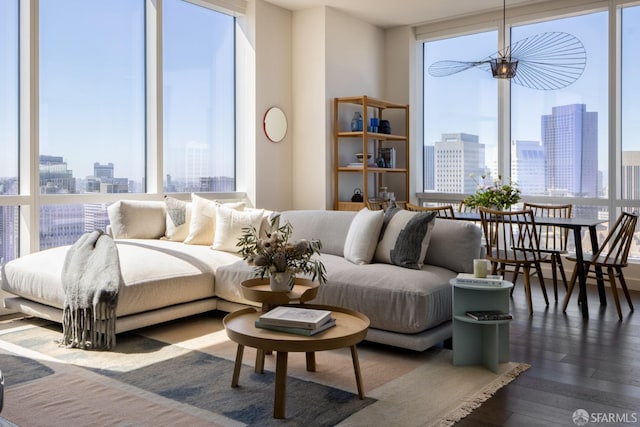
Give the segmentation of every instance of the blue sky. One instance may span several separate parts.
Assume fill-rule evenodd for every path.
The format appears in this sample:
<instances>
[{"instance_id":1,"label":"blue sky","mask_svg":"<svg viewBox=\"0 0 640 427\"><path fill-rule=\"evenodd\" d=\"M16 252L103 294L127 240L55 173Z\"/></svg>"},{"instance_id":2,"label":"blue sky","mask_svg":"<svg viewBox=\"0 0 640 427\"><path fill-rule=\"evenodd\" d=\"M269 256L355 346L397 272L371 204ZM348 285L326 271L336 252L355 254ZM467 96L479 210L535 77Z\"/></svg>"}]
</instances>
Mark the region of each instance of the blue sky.
<instances>
[{"instance_id":1,"label":"blue sky","mask_svg":"<svg viewBox=\"0 0 640 427\"><path fill-rule=\"evenodd\" d=\"M586 104L588 111L598 111L599 170L607 171L608 117L608 47L607 34L608 16L606 11L562 19L513 27L511 39L515 42L539 33L557 31L570 33L582 41L587 52L587 63L583 74L575 83L561 90L540 91L512 84L512 112L511 139L541 141L541 115L550 114L553 106L580 103ZM447 77L433 77L426 75L427 99L425 103L425 144L432 145L444 132L463 132L479 135L481 143L487 144L487 163L496 156L497 130L497 82L488 72L477 69L472 69ZM626 120L623 127L623 150L640 149L640 143L636 137L639 133L640 99L637 95L639 84L636 74L638 61L640 18L640 7L625 8L623 16L624 64L623 116ZM471 61L482 59L497 52L497 30L484 33L429 43L426 56L425 71L432 62L443 60Z\"/></svg>"},{"instance_id":2,"label":"blue sky","mask_svg":"<svg viewBox=\"0 0 640 427\"><path fill-rule=\"evenodd\" d=\"M92 174L93 161L116 164L116 175L138 180L144 172L144 94L144 36L141 25L144 17L144 2L140 0L111 0L107 2L80 3L92 7L81 8L73 0L41 0L41 124L40 153L63 156L78 177ZM233 153L221 151L225 141L233 137L234 112L225 105L210 105L211 94L223 92L226 97L233 97L230 70L211 72L211 62L234 54L221 48L233 33L233 26L214 12L177 0L165 0L165 135L165 172L178 177L184 167L182 147L187 143L204 141L212 146L214 168L222 174L233 174ZM584 102L589 110L599 113L600 170L607 168L607 13L601 12L513 28L514 42L544 31L566 31L579 38L587 49L587 65L583 76L567 89L543 92L513 85L512 137L516 139L540 140L540 115L551 113L552 106ZM449 77L433 78L427 75L428 100L436 100L433 120L439 125L425 129L425 143L432 144L444 132L466 132L479 135L480 141L488 146L487 157L496 143L497 82L485 71L473 69ZM17 172L17 126L17 0L3 0L0 4L0 51L9 55L0 55L0 176L15 176ZM629 7L623 12L623 150L640 149L640 96L640 79L636 78L640 44L640 7ZM497 30L481 34L432 43L425 67L438 60L448 59L469 61L483 58L497 51ZM223 28L218 34L210 33L212 26Z\"/></svg>"},{"instance_id":3,"label":"blue sky","mask_svg":"<svg viewBox=\"0 0 640 427\"><path fill-rule=\"evenodd\" d=\"M144 0L114 0L95 2L80 2L73 0L40 0L40 153L63 157L78 178L93 175L93 162L114 163L116 176L140 181L144 175L145 155L145 67ZM164 0L164 82L165 172L177 177L185 174L184 146L192 141L210 145L211 165L210 174L234 176L234 151L228 148L234 136L234 108L233 43L234 21L231 17L180 0ZM17 45L17 0L1 0L0 5L0 52L10 55L0 55L0 127L2 131L0 166L0 176L17 176L17 98L18 94ZM215 98L220 98L220 102L210 102ZM223 63L224 67L213 65Z\"/></svg>"}]
</instances>

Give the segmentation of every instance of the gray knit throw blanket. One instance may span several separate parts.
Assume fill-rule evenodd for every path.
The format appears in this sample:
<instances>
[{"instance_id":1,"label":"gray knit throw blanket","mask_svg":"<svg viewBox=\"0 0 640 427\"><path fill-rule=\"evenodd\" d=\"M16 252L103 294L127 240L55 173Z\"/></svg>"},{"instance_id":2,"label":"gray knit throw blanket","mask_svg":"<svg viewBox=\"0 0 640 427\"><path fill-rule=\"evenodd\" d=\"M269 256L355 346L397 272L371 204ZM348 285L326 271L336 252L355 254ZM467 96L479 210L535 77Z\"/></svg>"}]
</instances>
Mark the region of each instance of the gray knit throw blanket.
<instances>
[{"instance_id":1,"label":"gray knit throw blanket","mask_svg":"<svg viewBox=\"0 0 640 427\"><path fill-rule=\"evenodd\" d=\"M67 347L97 350L108 350L115 346L115 329L118 292L123 283L120 268L117 248L112 238L101 231L97 230L92 232L83 234L69 250L66 256L61 276L65 297L63 313L63 337L60 344Z\"/></svg>"}]
</instances>

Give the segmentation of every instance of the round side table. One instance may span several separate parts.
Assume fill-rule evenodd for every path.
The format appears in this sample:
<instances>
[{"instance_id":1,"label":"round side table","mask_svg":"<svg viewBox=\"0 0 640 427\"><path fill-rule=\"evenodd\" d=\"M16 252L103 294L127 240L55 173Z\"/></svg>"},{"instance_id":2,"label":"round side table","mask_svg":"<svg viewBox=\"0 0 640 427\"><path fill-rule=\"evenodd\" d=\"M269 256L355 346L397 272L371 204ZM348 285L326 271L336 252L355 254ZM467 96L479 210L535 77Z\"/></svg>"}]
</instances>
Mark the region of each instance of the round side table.
<instances>
[{"instance_id":1,"label":"round side table","mask_svg":"<svg viewBox=\"0 0 640 427\"><path fill-rule=\"evenodd\" d=\"M283 305L297 303L302 303L314 299L317 295L319 283L305 278L295 278L293 289L289 292L271 291L268 278L255 278L241 282L241 288L243 296L248 300L262 303L262 311L265 312L278 305Z\"/></svg>"},{"instance_id":2,"label":"round side table","mask_svg":"<svg viewBox=\"0 0 640 427\"><path fill-rule=\"evenodd\" d=\"M242 281L240 286L244 297L251 301L262 303L261 311L266 312L279 305L295 304L296 303L302 304L315 298L317 294L319 283L305 278L296 278L292 289L288 292L274 291L270 289L268 278L256 278ZM264 368L265 354L272 351L257 348L255 368L255 373L264 373ZM315 371L315 352L307 352L306 355L308 370Z\"/></svg>"}]
</instances>

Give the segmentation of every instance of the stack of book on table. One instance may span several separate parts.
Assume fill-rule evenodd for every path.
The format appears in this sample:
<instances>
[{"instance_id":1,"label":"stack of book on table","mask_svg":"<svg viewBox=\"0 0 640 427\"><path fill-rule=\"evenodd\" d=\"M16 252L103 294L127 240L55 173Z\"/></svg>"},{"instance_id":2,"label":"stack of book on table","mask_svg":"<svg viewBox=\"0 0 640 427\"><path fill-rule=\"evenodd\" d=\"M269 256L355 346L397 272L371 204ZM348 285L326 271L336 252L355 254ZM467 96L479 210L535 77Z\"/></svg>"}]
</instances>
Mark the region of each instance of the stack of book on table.
<instances>
[{"instance_id":1,"label":"stack of book on table","mask_svg":"<svg viewBox=\"0 0 640 427\"><path fill-rule=\"evenodd\" d=\"M459 273L456 279L457 283L478 285L501 286L503 281L503 276L499 275L488 275L484 278L480 278L471 273Z\"/></svg>"},{"instance_id":2,"label":"stack of book on table","mask_svg":"<svg viewBox=\"0 0 640 427\"><path fill-rule=\"evenodd\" d=\"M481 311L469 311L465 313L469 317L479 321L500 320L511 320L512 318L511 314L495 310L485 310Z\"/></svg>"},{"instance_id":3,"label":"stack of book on table","mask_svg":"<svg viewBox=\"0 0 640 427\"><path fill-rule=\"evenodd\" d=\"M279 306L261 315L255 322L255 327L266 329L302 335L311 336L334 326L336 322L331 316L332 312L327 310L313 309L299 307L283 306Z\"/></svg>"}]
</instances>

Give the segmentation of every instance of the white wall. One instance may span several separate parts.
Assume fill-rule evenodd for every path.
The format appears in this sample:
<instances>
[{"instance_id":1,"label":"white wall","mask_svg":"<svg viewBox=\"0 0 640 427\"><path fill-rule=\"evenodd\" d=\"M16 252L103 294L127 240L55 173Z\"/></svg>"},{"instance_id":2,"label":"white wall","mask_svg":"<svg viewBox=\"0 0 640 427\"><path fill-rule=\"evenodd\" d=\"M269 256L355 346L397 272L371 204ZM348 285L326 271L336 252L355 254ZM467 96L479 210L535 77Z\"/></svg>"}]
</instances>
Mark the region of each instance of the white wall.
<instances>
[{"instance_id":1,"label":"white wall","mask_svg":"<svg viewBox=\"0 0 640 427\"><path fill-rule=\"evenodd\" d=\"M242 166L255 170L255 175L249 170L244 174L249 182L245 186L250 199L259 207L279 210L292 209L333 209L333 145L332 141L333 97L366 95L401 103L411 103L413 94L412 81L415 77L415 40L412 29L406 27L385 31L332 8L321 7L292 12L275 6L262 0L251 0L248 4L248 19L255 19L252 49L255 56L255 120L254 141L247 139L249 164ZM262 123L264 112L273 104L282 107L289 120L289 132L281 143L270 143L263 133ZM363 183L358 179L341 182L341 190L349 194ZM347 122L352 118L346 115L339 120Z\"/></svg>"},{"instance_id":2,"label":"white wall","mask_svg":"<svg viewBox=\"0 0 640 427\"><path fill-rule=\"evenodd\" d=\"M382 96L383 82L384 34L381 29L355 19L332 8L321 7L293 13L293 93L295 117L293 169L294 173L293 206L297 209L329 209L333 207L332 103L333 97L342 96L367 95L378 97Z\"/></svg>"},{"instance_id":3,"label":"white wall","mask_svg":"<svg viewBox=\"0 0 640 427\"><path fill-rule=\"evenodd\" d=\"M293 147L293 116L291 74L292 67L291 46L291 12L261 0L252 0L247 2L246 14L238 20L237 47L237 57L238 75L236 84L237 92L237 157L236 161L237 179L237 190L246 193L253 206L275 210L284 210L292 208L292 171L291 167ZM271 106L279 106L285 113L289 122L289 127L284 139L277 143L271 142L265 135L263 125L264 115Z\"/></svg>"},{"instance_id":4,"label":"white wall","mask_svg":"<svg viewBox=\"0 0 640 427\"><path fill-rule=\"evenodd\" d=\"M262 0L250 0L248 4L247 20L253 19L254 31L251 47L255 56L255 116L254 131L248 131L244 154L249 162L241 167L255 170L255 176L251 170L244 171L247 182L244 188L255 206L278 210L293 209L333 209L332 105L334 97L366 95L408 104L410 92L409 86L410 65L406 63L413 34L410 29L387 32L332 8L322 7L293 12L275 6ZM273 104L282 107L289 120L289 132L281 143L270 143L263 133L262 123L264 112ZM387 74L398 80L387 84ZM361 181L355 180L352 187L361 187ZM351 192L350 183L345 183L345 191ZM385 58L389 55L393 56L393 65Z\"/></svg>"},{"instance_id":5,"label":"white wall","mask_svg":"<svg viewBox=\"0 0 640 427\"><path fill-rule=\"evenodd\" d=\"M293 48L292 77L294 116L293 145L294 145L292 168L293 172L293 209L324 209L326 195L329 190L326 187L326 132L324 108L324 96L326 83L325 70L326 66L325 49L325 8L315 8L293 13Z\"/></svg>"},{"instance_id":6,"label":"white wall","mask_svg":"<svg viewBox=\"0 0 640 427\"><path fill-rule=\"evenodd\" d=\"M292 13L261 0L256 2L256 70L255 123L255 149L256 157L255 206L275 210L284 210L293 208L293 170L291 166L293 160L295 128L294 113L292 98ZM264 114L272 106L280 107L288 118L289 127L284 139L277 143L271 142L265 135L263 126Z\"/></svg>"},{"instance_id":7,"label":"white wall","mask_svg":"<svg viewBox=\"0 0 640 427\"><path fill-rule=\"evenodd\" d=\"M410 144L409 160L410 178L410 189L406 199L415 203L417 200L415 194L418 189L422 192L422 185L418 186L420 180L416 180L416 176L421 176L423 151L421 141L421 131L418 125L422 109L417 107L421 105L421 91L417 86L422 77L418 75L417 58L419 51L415 38L413 29L409 27L400 27L393 29L385 30L385 59L384 98L389 101L410 105L409 121L410 125L407 133ZM402 175L388 174L387 183L389 187L401 188L404 184ZM393 122L396 127L402 124L402 114ZM406 129L393 129L394 133L403 134Z\"/></svg>"}]
</instances>

